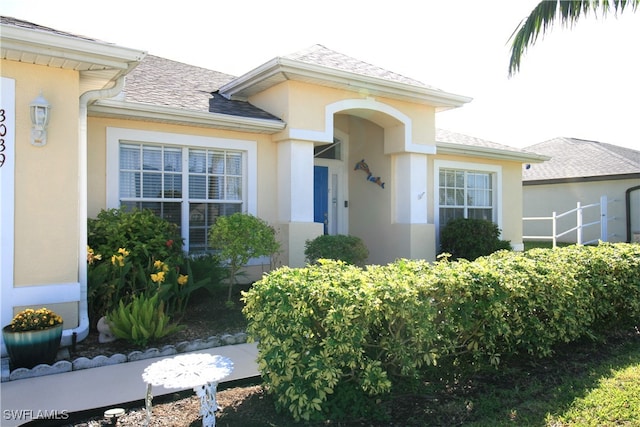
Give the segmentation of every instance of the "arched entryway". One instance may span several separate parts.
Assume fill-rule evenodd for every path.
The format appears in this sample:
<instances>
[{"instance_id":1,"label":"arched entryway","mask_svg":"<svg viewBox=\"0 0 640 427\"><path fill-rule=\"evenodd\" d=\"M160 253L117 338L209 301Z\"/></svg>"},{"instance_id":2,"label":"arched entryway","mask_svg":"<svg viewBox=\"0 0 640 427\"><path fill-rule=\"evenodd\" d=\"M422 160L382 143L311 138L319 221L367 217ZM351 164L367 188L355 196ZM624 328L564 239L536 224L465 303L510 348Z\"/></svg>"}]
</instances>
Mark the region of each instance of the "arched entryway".
<instances>
[{"instance_id":1,"label":"arched entryway","mask_svg":"<svg viewBox=\"0 0 640 427\"><path fill-rule=\"evenodd\" d=\"M424 196L427 182L427 155L436 151L433 146L414 143L412 135L413 130L411 120L399 110L373 99L356 99L339 101L326 107L326 128L324 133L317 133L314 148L314 222L323 224L323 233L328 234L350 234L363 238L370 251L370 263L385 263L399 257L414 257L422 252L412 239L428 237L433 234L418 228L427 226L427 197L411 197L412 192ZM363 162L367 167L355 167Z\"/></svg>"}]
</instances>

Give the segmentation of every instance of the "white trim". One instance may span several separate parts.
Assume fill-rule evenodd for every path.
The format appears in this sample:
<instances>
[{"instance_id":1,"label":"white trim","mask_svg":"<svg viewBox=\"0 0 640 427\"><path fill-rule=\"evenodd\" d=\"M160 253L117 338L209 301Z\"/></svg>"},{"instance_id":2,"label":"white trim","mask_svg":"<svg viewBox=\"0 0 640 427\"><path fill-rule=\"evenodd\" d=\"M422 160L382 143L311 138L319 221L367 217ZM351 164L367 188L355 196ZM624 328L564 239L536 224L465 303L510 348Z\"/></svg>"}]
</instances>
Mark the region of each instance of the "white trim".
<instances>
[{"instance_id":1,"label":"white trim","mask_svg":"<svg viewBox=\"0 0 640 427\"><path fill-rule=\"evenodd\" d=\"M190 110L178 110L172 107L136 103L110 99L102 99L88 107L92 116L109 117L149 120L166 123L173 123L185 125L221 129L227 129L272 134L285 128L286 124L278 119L267 119L249 118L216 113Z\"/></svg>"},{"instance_id":2,"label":"white trim","mask_svg":"<svg viewBox=\"0 0 640 427\"><path fill-rule=\"evenodd\" d=\"M52 304L72 302L76 302L80 301L81 292L80 291L80 283L72 283L51 284L34 286L24 286L13 288L13 307L24 306L43 305Z\"/></svg>"},{"instance_id":3,"label":"white trim","mask_svg":"<svg viewBox=\"0 0 640 427\"><path fill-rule=\"evenodd\" d=\"M246 181L245 185L246 191L246 208L244 212L257 216L257 141L225 138L197 136L193 135L128 129L108 127L106 139L107 150L106 159L107 168L106 173L106 208L119 208L119 142L148 143L166 145L172 145L184 147L192 147L244 151L246 160ZM189 231L184 228L183 235Z\"/></svg>"},{"instance_id":4,"label":"white trim","mask_svg":"<svg viewBox=\"0 0 640 427\"><path fill-rule=\"evenodd\" d=\"M338 177L338 195L336 198L337 202L337 213L334 218L332 209L329 209L329 223L336 222L336 230L337 234L347 235L349 228L349 210L348 205L349 195L348 190L349 186L348 183L349 159L348 155L349 149L349 135L335 128L334 133L336 138L340 141L339 148L341 152L340 160L318 158L314 158L314 165L329 167L329 177L334 174ZM331 188L331 183L329 179L329 185ZM329 199L329 203L333 202ZM344 205L347 201L347 206Z\"/></svg>"},{"instance_id":5,"label":"white trim","mask_svg":"<svg viewBox=\"0 0 640 427\"><path fill-rule=\"evenodd\" d=\"M550 160L550 157L524 151L517 151L508 147L504 149L469 145L448 142L436 141L437 153L444 155L475 157L486 159L504 160L533 163L539 163L545 161Z\"/></svg>"},{"instance_id":6,"label":"white trim","mask_svg":"<svg viewBox=\"0 0 640 427\"><path fill-rule=\"evenodd\" d=\"M480 163L465 162L441 160L434 160L434 221L436 232L436 236L437 244L439 244L439 226L440 222L439 213L439 172L441 168L462 170L467 171L472 171L487 172L495 174L495 187L494 200L496 205L494 207L494 220L501 230L503 218L502 214L503 208L503 188L502 167L499 165L484 164Z\"/></svg>"},{"instance_id":7,"label":"white trim","mask_svg":"<svg viewBox=\"0 0 640 427\"><path fill-rule=\"evenodd\" d=\"M436 147L434 142L428 143L413 143L412 122L411 118L395 108L371 98L365 98L363 99L346 99L330 104L325 107L325 129L321 131L291 128L289 134L290 138L300 140L329 143L333 143L334 129L334 115L342 111L355 110L363 110L377 111L385 114L393 118L399 122L396 126L387 126L380 124L385 130L385 141L384 154L390 154L404 152L424 154L436 154ZM404 130L402 134L396 135L398 127ZM395 144L392 143L393 139L398 139L401 141Z\"/></svg>"},{"instance_id":8,"label":"white trim","mask_svg":"<svg viewBox=\"0 0 640 427\"><path fill-rule=\"evenodd\" d=\"M6 325L10 322L13 315L13 306L14 302L12 297L14 282L14 249L15 239L14 235L15 181L15 128L16 124L15 117L16 113L15 102L15 79L2 77L0 81L0 107L4 111L0 119L0 125L5 133L2 137L3 145L4 164L0 168L0 292L1 296L0 305L0 317L1 325ZM6 354L3 344L0 337L0 349L2 354Z\"/></svg>"}]
</instances>

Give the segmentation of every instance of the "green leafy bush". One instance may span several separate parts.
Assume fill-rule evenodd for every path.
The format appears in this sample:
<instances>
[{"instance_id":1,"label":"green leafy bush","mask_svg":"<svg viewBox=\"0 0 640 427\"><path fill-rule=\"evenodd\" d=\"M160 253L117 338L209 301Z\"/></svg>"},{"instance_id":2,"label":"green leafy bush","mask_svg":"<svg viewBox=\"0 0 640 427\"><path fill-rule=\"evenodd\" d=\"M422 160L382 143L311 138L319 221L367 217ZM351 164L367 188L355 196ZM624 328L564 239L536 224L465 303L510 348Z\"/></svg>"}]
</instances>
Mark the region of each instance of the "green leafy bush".
<instances>
[{"instance_id":1,"label":"green leafy bush","mask_svg":"<svg viewBox=\"0 0 640 427\"><path fill-rule=\"evenodd\" d=\"M228 301L231 301L232 290L233 286L237 281L236 277L240 269L247 264L250 259L265 256L272 256L278 252L280 247L275 237L275 230L263 220L252 215L243 213L235 213L231 215L218 217L209 230L209 240L210 246L218 251L218 256L227 262L229 270L229 278Z\"/></svg>"},{"instance_id":2,"label":"green leafy bush","mask_svg":"<svg viewBox=\"0 0 640 427\"><path fill-rule=\"evenodd\" d=\"M373 395L389 391L391 384L379 361L371 359L362 349L369 331L362 311L367 305L367 286L359 269L340 262L325 260L318 264L301 269L281 268L268 274L268 278L256 283L244 297L245 305L243 311L249 320L249 333L259 341L259 365L270 391L274 394L279 409L289 411L296 420L317 418L330 395L334 393L336 386L343 381L355 384L363 393Z\"/></svg>"},{"instance_id":3,"label":"green leafy bush","mask_svg":"<svg viewBox=\"0 0 640 427\"><path fill-rule=\"evenodd\" d=\"M159 261L178 269L187 270L182 249L183 241L179 234L176 226L157 216L150 210L135 210L131 211L121 208L100 211L96 219L88 219L88 302L90 325L95 326L98 319L117 306L120 301L127 303L135 295L148 292L153 293L157 290L157 283L149 278L154 272L154 262ZM194 286L190 283L183 291L189 290ZM168 301L171 309L176 305Z\"/></svg>"},{"instance_id":4,"label":"green leafy bush","mask_svg":"<svg viewBox=\"0 0 640 427\"><path fill-rule=\"evenodd\" d=\"M330 259L343 261L349 264L363 266L369 254L369 252L364 243L359 237L347 235L321 235L312 240L307 240L305 244L305 255L308 262L314 263L321 259Z\"/></svg>"},{"instance_id":5,"label":"green leafy bush","mask_svg":"<svg viewBox=\"0 0 640 427\"><path fill-rule=\"evenodd\" d=\"M145 346L152 341L174 333L183 329L183 327L171 322L169 316L164 313L164 305L159 299L158 293L150 298L143 295L135 296L127 305L120 301L119 306L107 315L107 321L114 335L140 346Z\"/></svg>"},{"instance_id":6,"label":"green leafy bush","mask_svg":"<svg viewBox=\"0 0 640 427\"><path fill-rule=\"evenodd\" d=\"M442 231L440 238L441 253L448 253L455 259L459 259L463 258L472 261L481 256L488 255L499 250L510 250L511 248L509 241L500 239L500 230L496 224L487 220L461 218L449 221Z\"/></svg>"},{"instance_id":7,"label":"green leafy bush","mask_svg":"<svg viewBox=\"0 0 640 427\"><path fill-rule=\"evenodd\" d=\"M462 371L499 366L502 359L530 357L539 358L552 355L555 346L587 337L599 337L636 324L640 319L640 244L601 244L596 247L573 246L553 249L538 249L521 253L502 251L474 260L442 261L431 264L424 261L399 260L389 265L362 268L327 259L301 269L281 268L266 275L243 295L249 335L258 341L260 371L279 409L290 412L295 419L318 419L333 414L351 415L400 382L421 381L438 381L443 378L459 378Z\"/></svg>"},{"instance_id":8,"label":"green leafy bush","mask_svg":"<svg viewBox=\"0 0 640 427\"><path fill-rule=\"evenodd\" d=\"M154 260L162 260L174 265L181 265L183 257L183 240L179 233L177 226L159 217L150 210L135 210L128 211L125 207L117 209L102 210L95 219L88 219L88 244L96 253L105 254L116 254L120 248L126 248L129 253L129 259L133 265L149 266Z\"/></svg>"}]
</instances>

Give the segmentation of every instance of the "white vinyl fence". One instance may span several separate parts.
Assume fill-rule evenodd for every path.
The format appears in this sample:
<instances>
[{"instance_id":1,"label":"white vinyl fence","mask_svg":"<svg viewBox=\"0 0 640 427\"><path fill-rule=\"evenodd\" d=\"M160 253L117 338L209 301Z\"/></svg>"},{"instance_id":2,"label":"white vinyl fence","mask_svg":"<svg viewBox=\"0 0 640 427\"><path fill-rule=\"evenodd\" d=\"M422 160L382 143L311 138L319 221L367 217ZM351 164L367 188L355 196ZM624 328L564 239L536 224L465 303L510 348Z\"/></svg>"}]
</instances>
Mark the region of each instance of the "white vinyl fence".
<instances>
[{"instance_id":1,"label":"white vinyl fence","mask_svg":"<svg viewBox=\"0 0 640 427\"><path fill-rule=\"evenodd\" d=\"M578 201L576 208L559 214L554 211L550 217L524 217L522 221L551 221L552 227L552 235L543 235L523 236L523 240L537 240L552 241L555 248L559 238L573 232L577 235L576 243L581 245L595 243L598 241L608 241L610 235L608 231L608 226L609 222L615 220L615 217L609 217L608 212L608 207L609 203L617 202L614 200L608 200L606 196L601 196L600 202L587 205L583 205ZM564 231L558 232L558 221L562 218L575 214L576 218L575 226ZM583 212L588 209L595 209L600 208L600 213L599 220L587 223L583 223ZM588 241L583 241L584 230L588 228L600 226L600 238Z\"/></svg>"}]
</instances>

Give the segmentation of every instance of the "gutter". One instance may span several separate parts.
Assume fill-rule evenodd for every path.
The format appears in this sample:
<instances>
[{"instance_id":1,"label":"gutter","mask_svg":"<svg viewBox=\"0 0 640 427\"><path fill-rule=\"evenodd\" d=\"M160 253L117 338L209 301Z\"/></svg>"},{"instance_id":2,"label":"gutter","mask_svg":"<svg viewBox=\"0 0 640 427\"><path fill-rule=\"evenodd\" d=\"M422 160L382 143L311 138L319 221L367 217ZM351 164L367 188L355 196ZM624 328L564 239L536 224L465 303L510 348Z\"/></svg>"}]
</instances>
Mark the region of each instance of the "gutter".
<instances>
[{"instance_id":1,"label":"gutter","mask_svg":"<svg viewBox=\"0 0 640 427\"><path fill-rule=\"evenodd\" d=\"M78 250L78 277L80 288L79 315L78 327L73 329L63 331L61 346L71 346L74 342L83 340L88 336L90 327L88 313L87 265L86 256L88 233L87 229L88 209L88 163L87 156L88 150L87 123L88 104L98 99L116 96L124 88L125 75L130 71L126 70L116 81L113 87L105 89L91 90L82 94L79 99L78 152L78 215L79 227ZM134 63L130 69L138 64Z\"/></svg>"},{"instance_id":2,"label":"gutter","mask_svg":"<svg viewBox=\"0 0 640 427\"><path fill-rule=\"evenodd\" d=\"M484 147L455 143L436 141L437 154L443 154L465 156L487 158L502 160L516 161L526 163L539 163L551 159L547 156L541 155L533 153L521 151L514 151L496 148Z\"/></svg>"},{"instance_id":3,"label":"gutter","mask_svg":"<svg viewBox=\"0 0 640 427\"><path fill-rule=\"evenodd\" d=\"M171 107L129 102L111 99L105 99L91 105L91 115L94 116L141 120L201 127L272 134L281 131L286 127L286 123L280 120L244 117L224 114L190 110L182 110L175 107Z\"/></svg>"}]
</instances>

